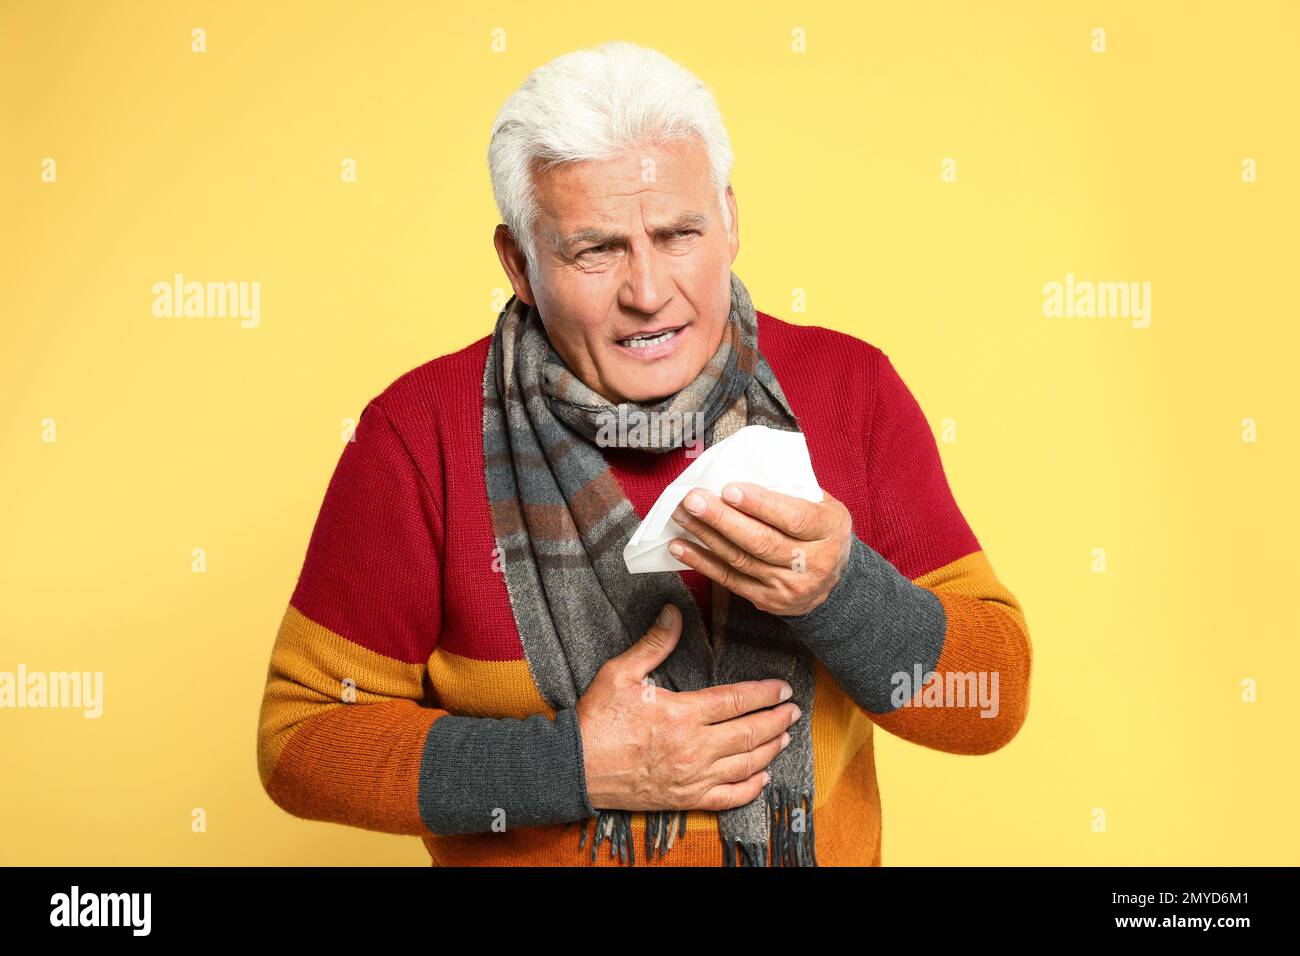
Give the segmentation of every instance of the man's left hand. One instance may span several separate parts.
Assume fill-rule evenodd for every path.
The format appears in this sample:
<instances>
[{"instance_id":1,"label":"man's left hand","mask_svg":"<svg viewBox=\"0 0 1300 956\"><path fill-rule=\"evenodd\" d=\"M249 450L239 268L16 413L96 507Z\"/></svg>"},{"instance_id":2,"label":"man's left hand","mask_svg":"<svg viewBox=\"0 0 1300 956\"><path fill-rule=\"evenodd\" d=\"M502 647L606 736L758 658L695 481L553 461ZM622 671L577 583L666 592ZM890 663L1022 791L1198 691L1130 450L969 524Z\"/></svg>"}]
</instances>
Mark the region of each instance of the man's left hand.
<instances>
[{"instance_id":1,"label":"man's left hand","mask_svg":"<svg viewBox=\"0 0 1300 956\"><path fill-rule=\"evenodd\" d=\"M674 538L668 547L672 556L768 613L784 616L804 615L822 603L839 580L850 555L853 519L845 506L827 493L820 503L767 490L755 484L739 482L725 486L721 497L701 488L693 489L674 512L673 520L708 546L704 548L684 538Z\"/></svg>"}]
</instances>

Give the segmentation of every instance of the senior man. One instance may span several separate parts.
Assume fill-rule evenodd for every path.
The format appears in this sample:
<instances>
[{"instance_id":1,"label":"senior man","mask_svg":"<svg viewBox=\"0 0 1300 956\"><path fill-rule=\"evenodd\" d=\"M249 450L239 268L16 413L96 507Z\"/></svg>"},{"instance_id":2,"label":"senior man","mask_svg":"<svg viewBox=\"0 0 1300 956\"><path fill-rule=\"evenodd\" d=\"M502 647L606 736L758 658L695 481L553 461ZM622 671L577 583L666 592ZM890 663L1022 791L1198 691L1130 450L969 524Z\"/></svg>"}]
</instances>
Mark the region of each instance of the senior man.
<instances>
[{"instance_id":1,"label":"senior man","mask_svg":"<svg viewBox=\"0 0 1300 956\"><path fill-rule=\"evenodd\" d=\"M422 837L435 865L880 865L882 826L871 735L877 726L908 740L955 754L985 754L1006 745L1025 721L1032 653L1024 617L954 503L926 418L886 354L872 344L823 328L793 326L757 310L732 267L740 246L730 144L714 99L698 78L659 53L622 42L565 55L533 72L498 113L488 159L502 220L494 245L514 292L491 335L403 374L367 404L330 482L271 655L257 741L261 780L272 800L294 816ZM622 549L652 504L697 452L683 428L609 430L612 416L701 422L709 446L749 424L803 433L825 500L815 503L743 482L688 495L674 517L696 540L676 538L670 548L685 570L631 575Z\"/></svg>"}]
</instances>

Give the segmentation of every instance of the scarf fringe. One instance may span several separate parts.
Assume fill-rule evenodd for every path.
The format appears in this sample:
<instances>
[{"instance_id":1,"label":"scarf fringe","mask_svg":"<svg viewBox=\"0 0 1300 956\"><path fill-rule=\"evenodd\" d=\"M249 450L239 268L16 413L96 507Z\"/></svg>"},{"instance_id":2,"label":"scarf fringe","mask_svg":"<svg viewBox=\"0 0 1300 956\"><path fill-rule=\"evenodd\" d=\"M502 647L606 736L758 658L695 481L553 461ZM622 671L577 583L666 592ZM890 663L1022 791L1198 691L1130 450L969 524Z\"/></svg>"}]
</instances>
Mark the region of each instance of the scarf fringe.
<instances>
[{"instance_id":1,"label":"scarf fringe","mask_svg":"<svg viewBox=\"0 0 1300 956\"><path fill-rule=\"evenodd\" d=\"M817 866L811 792L807 791L798 794L785 786L769 785L765 790L769 822L771 866ZM607 839L610 845L610 857L635 866L635 852L632 839L632 812L620 810L599 810L596 818L591 852L593 861L597 860L600 846ZM645 814L645 850L647 859L663 858L677 837L686 835L687 811L650 811ZM723 838L724 866L768 866L767 849L760 843ZM585 848L588 836L588 821L582 821L579 849ZM803 830L796 831L793 826L795 811L802 811Z\"/></svg>"},{"instance_id":2,"label":"scarf fringe","mask_svg":"<svg viewBox=\"0 0 1300 956\"><path fill-rule=\"evenodd\" d=\"M789 788L782 786L768 786L767 791L767 804L769 811L769 831L772 835L772 866L816 866L814 822L812 793L807 791L797 794ZM800 810L804 829L797 831L793 827L793 813Z\"/></svg>"}]
</instances>

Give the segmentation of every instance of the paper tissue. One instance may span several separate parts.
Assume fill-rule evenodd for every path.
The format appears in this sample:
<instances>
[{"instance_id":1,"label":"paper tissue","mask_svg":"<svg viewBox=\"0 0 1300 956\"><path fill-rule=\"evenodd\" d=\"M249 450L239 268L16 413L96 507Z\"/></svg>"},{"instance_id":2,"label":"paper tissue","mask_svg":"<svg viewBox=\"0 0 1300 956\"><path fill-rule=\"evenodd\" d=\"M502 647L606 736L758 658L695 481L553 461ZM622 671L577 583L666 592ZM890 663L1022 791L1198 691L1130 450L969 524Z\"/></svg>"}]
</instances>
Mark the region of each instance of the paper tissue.
<instances>
[{"instance_id":1,"label":"paper tissue","mask_svg":"<svg viewBox=\"0 0 1300 956\"><path fill-rule=\"evenodd\" d=\"M813 471L804 435L798 432L785 431L752 424L742 428L727 438L704 450L661 494L624 549L625 564L631 573L689 570L689 566L672 557L666 548L673 538L681 537L704 546L695 536L683 530L672 518L672 514L689 491L698 487L720 494L724 486L732 482L750 482L780 493L818 502L825 498Z\"/></svg>"}]
</instances>

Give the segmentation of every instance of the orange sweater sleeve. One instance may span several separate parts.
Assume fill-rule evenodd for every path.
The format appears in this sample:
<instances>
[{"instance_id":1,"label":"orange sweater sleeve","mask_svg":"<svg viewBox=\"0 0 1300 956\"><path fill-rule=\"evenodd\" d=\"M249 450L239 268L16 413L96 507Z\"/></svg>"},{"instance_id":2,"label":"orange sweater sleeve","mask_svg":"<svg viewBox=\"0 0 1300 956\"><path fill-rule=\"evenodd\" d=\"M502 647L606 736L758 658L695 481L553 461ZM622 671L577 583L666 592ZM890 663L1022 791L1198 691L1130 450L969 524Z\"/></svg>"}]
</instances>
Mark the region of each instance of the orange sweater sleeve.
<instances>
[{"instance_id":1,"label":"orange sweater sleeve","mask_svg":"<svg viewBox=\"0 0 1300 956\"><path fill-rule=\"evenodd\" d=\"M270 657L259 720L257 753L261 782L273 801L291 815L387 832L422 835L429 832L419 812L419 774L428 732L448 712L425 704L426 663L439 631L439 512L416 467L381 407L372 403L364 409L351 440L344 447L324 497L296 586L280 623Z\"/></svg>"},{"instance_id":2,"label":"orange sweater sleeve","mask_svg":"<svg viewBox=\"0 0 1300 956\"><path fill-rule=\"evenodd\" d=\"M931 430L918 404L886 355L876 349L872 406L866 438L871 527L855 530L850 559L843 576L824 602L807 615L789 619L796 633L870 719L893 734L934 749L961 754L984 754L1001 748L1016 735L1027 717L1032 653L1024 613L1017 599L1001 582L953 498Z\"/></svg>"},{"instance_id":3,"label":"orange sweater sleeve","mask_svg":"<svg viewBox=\"0 0 1300 956\"><path fill-rule=\"evenodd\" d=\"M278 629L269 664L258 726L258 764L263 787L275 803L293 816L392 833L418 835L488 832L505 823L517 827L581 820L593 814L585 784L581 736L574 708L517 719L456 714L432 704L439 699L427 666L442 629L442 472L438 461L421 468L382 405L372 401L361 414L354 438L343 451L322 502L297 584Z\"/></svg>"},{"instance_id":4,"label":"orange sweater sleeve","mask_svg":"<svg viewBox=\"0 0 1300 956\"><path fill-rule=\"evenodd\" d=\"M874 541L879 553L916 587L926 589L942 606L944 624L939 654L936 661L911 661L912 682L898 681L891 695L895 708L871 718L890 733L931 748L959 754L982 754L1000 749L1016 736L1027 717L1033 652L1024 613L1019 601L999 578L956 503L940 459L937 443L919 404L886 354L879 353L868 451ZM919 662L921 683L915 681Z\"/></svg>"}]
</instances>

